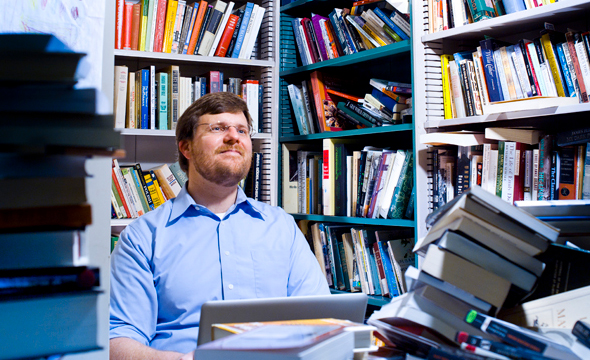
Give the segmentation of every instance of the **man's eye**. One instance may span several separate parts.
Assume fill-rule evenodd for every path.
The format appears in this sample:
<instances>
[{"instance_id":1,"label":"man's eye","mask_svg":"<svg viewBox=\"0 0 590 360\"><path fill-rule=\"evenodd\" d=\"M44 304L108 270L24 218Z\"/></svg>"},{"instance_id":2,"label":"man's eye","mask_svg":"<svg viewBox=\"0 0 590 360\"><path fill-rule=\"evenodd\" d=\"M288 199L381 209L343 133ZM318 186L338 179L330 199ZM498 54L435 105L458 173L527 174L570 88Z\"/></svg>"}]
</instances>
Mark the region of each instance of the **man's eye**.
<instances>
[{"instance_id":1,"label":"man's eye","mask_svg":"<svg viewBox=\"0 0 590 360\"><path fill-rule=\"evenodd\" d=\"M211 130L214 132L219 132L223 131L224 128L221 126L217 125L213 125L212 127L211 125Z\"/></svg>"},{"instance_id":2,"label":"man's eye","mask_svg":"<svg viewBox=\"0 0 590 360\"><path fill-rule=\"evenodd\" d=\"M238 128L240 129L237 129L239 134L241 135L245 135L249 132L247 130L243 128Z\"/></svg>"}]
</instances>

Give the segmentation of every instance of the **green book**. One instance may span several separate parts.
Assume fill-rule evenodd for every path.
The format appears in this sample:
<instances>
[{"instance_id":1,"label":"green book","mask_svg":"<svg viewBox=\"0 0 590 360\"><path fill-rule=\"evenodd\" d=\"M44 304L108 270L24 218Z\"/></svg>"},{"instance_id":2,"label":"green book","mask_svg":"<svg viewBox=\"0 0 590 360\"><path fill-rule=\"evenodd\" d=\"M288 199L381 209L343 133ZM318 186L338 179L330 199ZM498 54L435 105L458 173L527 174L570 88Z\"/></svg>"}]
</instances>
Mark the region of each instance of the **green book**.
<instances>
[{"instance_id":1,"label":"green book","mask_svg":"<svg viewBox=\"0 0 590 360\"><path fill-rule=\"evenodd\" d=\"M392 219L402 219L405 214L409 201L413 185L413 151L408 149L406 156L400 175L400 177L394 191L387 218Z\"/></svg>"},{"instance_id":2,"label":"green book","mask_svg":"<svg viewBox=\"0 0 590 360\"><path fill-rule=\"evenodd\" d=\"M157 89L157 109L158 129L163 130L168 130L168 74L164 72L156 73Z\"/></svg>"},{"instance_id":3,"label":"green book","mask_svg":"<svg viewBox=\"0 0 590 360\"><path fill-rule=\"evenodd\" d=\"M502 186L503 174L504 162L505 142L503 141L499 141L498 146L498 154L497 171L496 194L496 196L501 197L502 197Z\"/></svg>"}]
</instances>

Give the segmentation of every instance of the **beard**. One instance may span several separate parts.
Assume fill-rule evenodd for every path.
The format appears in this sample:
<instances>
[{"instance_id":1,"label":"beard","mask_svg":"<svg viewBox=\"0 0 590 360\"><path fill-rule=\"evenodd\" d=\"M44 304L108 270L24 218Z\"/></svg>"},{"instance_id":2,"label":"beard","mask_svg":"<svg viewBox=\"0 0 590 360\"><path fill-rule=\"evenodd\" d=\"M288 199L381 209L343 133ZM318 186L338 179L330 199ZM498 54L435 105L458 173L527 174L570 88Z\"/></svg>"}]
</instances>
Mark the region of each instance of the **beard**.
<instances>
[{"instance_id":1,"label":"beard","mask_svg":"<svg viewBox=\"0 0 590 360\"><path fill-rule=\"evenodd\" d=\"M199 150L194 151L192 158L192 163L196 171L205 179L218 185L228 187L237 185L240 181L246 177L250 169L252 156L250 152L246 151L242 146L236 145L232 146L223 146L213 151L212 153ZM235 150L239 152L242 157L232 156L233 159L216 159L218 154L228 150Z\"/></svg>"}]
</instances>

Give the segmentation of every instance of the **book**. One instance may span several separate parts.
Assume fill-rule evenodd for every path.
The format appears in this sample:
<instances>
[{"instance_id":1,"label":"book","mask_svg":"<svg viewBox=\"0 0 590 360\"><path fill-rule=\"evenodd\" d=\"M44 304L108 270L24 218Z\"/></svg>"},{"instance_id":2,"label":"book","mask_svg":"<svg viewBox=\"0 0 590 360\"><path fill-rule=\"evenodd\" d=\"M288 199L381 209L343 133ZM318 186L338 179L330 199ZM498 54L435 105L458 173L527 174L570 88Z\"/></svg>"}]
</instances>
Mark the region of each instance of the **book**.
<instances>
[{"instance_id":1,"label":"book","mask_svg":"<svg viewBox=\"0 0 590 360\"><path fill-rule=\"evenodd\" d=\"M570 329L575 328L576 323L585 317L588 312L588 297L590 294L590 287L586 286L580 288L548 296L534 300L525 302L513 308L504 309L498 314L498 318L516 325L524 327L533 328Z\"/></svg>"},{"instance_id":2,"label":"book","mask_svg":"<svg viewBox=\"0 0 590 360\"><path fill-rule=\"evenodd\" d=\"M295 320L237 323L212 324L212 340L217 340L235 334L243 333L249 331L265 326L270 325L284 326L305 325L331 326L338 325L343 327L343 331L352 332L354 335L354 352L366 351L375 347L372 343L373 332L377 329L372 326L353 322L349 320L345 320L329 318L323 318L321 319L307 319Z\"/></svg>"},{"instance_id":3,"label":"book","mask_svg":"<svg viewBox=\"0 0 590 360\"><path fill-rule=\"evenodd\" d=\"M186 54L185 49L188 50L188 46L190 41L190 35L192 32L198 11L199 2L194 2L196 3L189 4L185 7L185 11L184 18L180 35L177 52L179 54Z\"/></svg>"},{"instance_id":4,"label":"book","mask_svg":"<svg viewBox=\"0 0 590 360\"><path fill-rule=\"evenodd\" d=\"M255 4L251 3L252 2L248 2L239 9L244 9L244 14L241 22L239 31L236 40L234 48L231 57L234 58L238 58L240 54L250 19L252 15Z\"/></svg>"},{"instance_id":5,"label":"book","mask_svg":"<svg viewBox=\"0 0 590 360\"><path fill-rule=\"evenodd\" d=\"M485 129L485 138L487 139L503 141L511 141L518 142L526 144L538 144L543 132L539 130L529 129L500 128L498 127L489 127Z\"/></svg>"},{"instance_id":6,"label":"book","mask_svg":"<svg viewBox=\"0 0 590 360\"><path fill-rule=\"evenodd\" d=\"M564 359L579 360L578 356L567 347L531 330L526 329L510 323L478 312L474 310L469 312L465 319L466 322L487 333L498 336L507 344L535 351L546 357Z\"/></svg>"},{"instance_id":7,"label":"book","mask_svg":"<svg viewBox=\"0 0 590 360\"><path fill-rule=\"evenodd\" d=\"M253 9L253 14L257 15L253 18L251 15L252 25L250 28L250 22L248 25L245 36L244 41L240 50L239 57L245 59L250 59L253 53L254 47L257 41L259 31L261 27L263 18L267 8L260 6L257 8Z\"/></svg>"},{"instance_id":8,"label":"book","mask_svg":"<svg viewBox=\"0 0 590 360\"><path fill-rule=\"evenodd\" d=\"M176 15L178 7L178 0L168 0L164 29L162 44L162 52L167 53L171 53L173 37L174 27L174 23L176 19Z\"/></svg>"},{"instance_id":9,"label":"book","mask_svg":"<svg viewBox=\"0 0 590 360\"><path fill-rule=\"evenodd\" d=\"M86 181L84 177L44 177L30 177L4 178L0 179L0 187L6 192L1 203L0 201L0 209L11 209L20 208L43 207L82 204L87 201L86 192Z\"/></svg>"},{"instance_id":10,"label":"book","mask_svg":"<svg viewBox=\"0 0 590 360\"><path fill-rule=\"evenodd\" d=\"M204 30L203 36L200 44L198 50L197 54L205 56L209 56L209 53L213 44L218 27L221 22L228 3L220 0L216 0L211 3L213 7L207 26Z\"/></svg>"},{"instance_id":11,"label":"book","mask_svg":"<svg viewBox=\"0 0 590 360\"><path fill-rule=\"evenodd\" d=\"M167 199L171 199L176 197L180 191L181 187L167 164L163 164L149 170L154 172L163 191Z\"/></svg>"},{"instance_id":12,"label":"book","mask_svg":"<svg viewBox=\"0 0 590 360\"><path fill-rule=\"evenodd\" d=\"M187 174L182 170L178 161L169 165L170 170L173 174L177 181L180 187L182 188L188 180Z\"/></svg>"},{"instance_id":13,"label":"book","mask_svg":"<svg viewBox=\"0 0 590 360\"><path fill-rule=\"evenodd\" d=\"M242 333L216 340L198 347L195 351L195 357L205 360L212 359L217 359L221 356L227 356L232 358L249 359L338 359L352 356L354 345L354 333L343 331L340 326L298 325L283 326L279 325L267 325Z\"/></svg>"},{"instance_id":14,"label":"book","mask_svg":"<svg viewBox=\"0 0 590 360\"><path fill-rule=\"evenodd\" d=\"M420 139L421 143L435 146L444 145L469 146L482 145L485 141L485 134L480 132L466 131L458 131L456 132L445 132L421 134Z\"/></svg>"},{"instance_id":15,"label":"book","mask_svg":"<svg viewBox=\"0 0 590 360\"><path fill-rule=\"evenodd\" d=\"M156 17L155 30L153 42L153 52L162 52L164 36L166 24L166 16L168 5L168 0L158 0L158 7L156 10Z\"/></svg>"},{"instance_id":16,"label":"book","mask_svg":"<svg viewBox=\"0 0 590 360\"><path fill-rule=\"evenodd\" d=\"M0 270L0 296L4 299L13 296L25 296L58 293L85 291L100 286L99 277L99 269L95 267L79 266L59 266L61 267L41 268L32 268L4 269Z\"/></svg>"},{"instance_id":17,"label":"book","mask_svg":"<svg viewBox=\"0 0 590 360\"><path fill-rule=\"evenodd\" d=\"M209 4L202 0L195 3L195 7L197 12L192 30L188 39L188 46L183 50L183 54L195 54L195 50L197 43L201 30L206 13L208 9L208 5ZM198 8L196 7L198 3Z\"/></svg>"},{"instance_id":18,"label":"book","mask_svg":"<svg viewBox=\"0 0 590 360\"><path fill-rule=\"evenodd\" d=\"M229 45L232 39L235 29L236 31L236 26L239 20L239 15L230 14L229 19L228 17L227 25L224 30L220 39L218 47L215 51L214 56L224 57L228 51Z\"/></svg>"},{"instance_id":19,"label":"book","mask_svg":"<svg viewBox=\"0 0 590 360\"><path fill-rule=\"evenodd\" d=\"M306 135L311 133L308 127L309 122L307 118L307 114L304 108L302 96L303 96L301 88L298 86L290 83L287 87L294 115L295 115L295 120L300 135Z\"/></svg>"},{"instance_id":20,"label":"book","mask_svg":"<svg viewBox=\"0 0 590 360\"><path fill-rule=\"evenodd\" d=\"M100 291L79 291L78 292L60 293L50 295L8 298L0 302L0 311L5 315L0 327L4 340L0 346L0 352L4 358L37 358L57 353L61 354L88 351L100 349L97 330L98 326L97 302ZM26 341L32 338L43 338L45 341ZM45 331L49 325L53 331Z\"/></svg>"}]
</instances>

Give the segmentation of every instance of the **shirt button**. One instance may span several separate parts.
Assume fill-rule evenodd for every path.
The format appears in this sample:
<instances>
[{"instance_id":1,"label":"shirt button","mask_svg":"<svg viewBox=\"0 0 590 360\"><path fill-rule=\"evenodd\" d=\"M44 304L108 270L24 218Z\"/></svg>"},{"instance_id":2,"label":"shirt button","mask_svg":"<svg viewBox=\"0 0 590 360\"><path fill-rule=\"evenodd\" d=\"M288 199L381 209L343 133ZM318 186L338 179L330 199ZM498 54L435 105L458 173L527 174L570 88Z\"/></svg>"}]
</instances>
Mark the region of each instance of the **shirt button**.
<instances>
[{"instance_id":1,"label":"shirt button","mask_svg":"<svg viewBox=\"0 0 590 360\"><path fill-rule=\"evenodd\" d=\"M228 287L231 291L234 287L233 284L229 284Z\"/></svg>"},{"instance_id":2,"label":"shirt button","mask_svg":"<svg viewBox=\"0 0 590 360\"><path fill-rule=\"evenodd\" d=\"M228 256L229 256L230 252L229 254L229 251L225 251L225 255Z\"/></svg>"}]
</instances>

